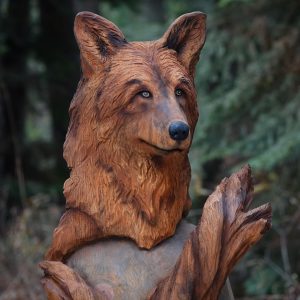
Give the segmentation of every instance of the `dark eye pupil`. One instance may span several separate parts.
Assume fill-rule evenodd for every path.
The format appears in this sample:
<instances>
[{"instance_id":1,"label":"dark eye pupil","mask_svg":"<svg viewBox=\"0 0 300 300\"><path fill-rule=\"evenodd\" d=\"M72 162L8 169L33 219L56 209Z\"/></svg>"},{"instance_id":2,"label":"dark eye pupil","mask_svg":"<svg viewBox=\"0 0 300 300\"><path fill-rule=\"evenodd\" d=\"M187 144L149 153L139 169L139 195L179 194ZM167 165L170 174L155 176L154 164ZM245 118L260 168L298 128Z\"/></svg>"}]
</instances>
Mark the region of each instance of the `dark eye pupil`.
<instances>
[{"instance_id":1,"label":"dark eye pupil","mask_svg":"<svg viewBox=\"0 0 300 300\"><path fill-rule=\"evenodd\" d=\"M151 97L150 96L150 92L146 91L142 91L144 92L141 92L142 97L147 98Z\"/></svg>"},{"instance_id":2,"label":"dark eye pupil","mask_svg":"<svg viewBox=\"0 0 300 300\"><path fill-rule=\"evenodd\" d=\"M175 92L176 96L181 96L183 93L184 92L180 89L176 89L176 90Z\"/></svg>"}]
</instances>

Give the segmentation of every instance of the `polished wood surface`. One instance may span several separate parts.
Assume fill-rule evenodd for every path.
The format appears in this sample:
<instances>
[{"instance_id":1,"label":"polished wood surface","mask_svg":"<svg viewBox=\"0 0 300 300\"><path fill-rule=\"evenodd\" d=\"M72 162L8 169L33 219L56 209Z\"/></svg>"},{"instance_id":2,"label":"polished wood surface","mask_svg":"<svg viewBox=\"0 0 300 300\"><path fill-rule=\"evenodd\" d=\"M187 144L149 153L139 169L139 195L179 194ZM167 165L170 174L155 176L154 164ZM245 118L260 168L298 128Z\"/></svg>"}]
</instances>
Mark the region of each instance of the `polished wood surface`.
<instances>
[{"instance_id":1,"label":"polished wood surface","mask_svg":"<svg viewBox=\"0 0 300 300\"><path fill-rule=\"evenodd\" d=\"M251 167L246 166L230 177L223 180L206 202L200 222L196 227L181 221L190 209L191 201L188 192L191 174L188 154L198 116L194 78L195 67L205 40L205 15L200 12L186 14L175 20L160 39L150 42L127 42L122 32L113 23L93 13L83 12L76 16L74 29L81 55L82 76L70 107L70 123L64 146L64 155L71 173L64 186L66 210L53 234L53 240L44 260L40 265L45 275L42 280L48 299L162 299L202 299L213 300L219 297L228 275L239 258L257 241L270 226L272 210L268 204L247 212L252 197ZM231 299L227 288L224 298Z\"/></svg>"},{"instance_id":2,"label":"polished wood surface","mask_svg":"<svg viewBox=\"0 0 300 300\"><path fill-rule=\"evenodd\" d=\"M53 235L53 242L46 256L47 260L63 260L77 248L88 242L102 238L116 236L128 237L135 241L139 247L149 249L175 233L176 226L187 213L191 205L188 189L190 180L190 165L187 157L198 116L195 87L193 82L194 68L205 40L205 14L198 12L183 15L176 20L159 40L150 42L127 42L122 33L112 22L89 12L84 12L77 15L74 28L77 41L80 49L83 74L70 108L70 123L64 146L64 156L71 171L70 177L65 183L66 211ZM175 122L181 122L187 126L189 133L185 139L178 140L170 137L170 125ZM149 91L149 99L142 96L143 91ZM175 93L178 89L183 93L179 96Z\"/></svg>"}]
</instances>

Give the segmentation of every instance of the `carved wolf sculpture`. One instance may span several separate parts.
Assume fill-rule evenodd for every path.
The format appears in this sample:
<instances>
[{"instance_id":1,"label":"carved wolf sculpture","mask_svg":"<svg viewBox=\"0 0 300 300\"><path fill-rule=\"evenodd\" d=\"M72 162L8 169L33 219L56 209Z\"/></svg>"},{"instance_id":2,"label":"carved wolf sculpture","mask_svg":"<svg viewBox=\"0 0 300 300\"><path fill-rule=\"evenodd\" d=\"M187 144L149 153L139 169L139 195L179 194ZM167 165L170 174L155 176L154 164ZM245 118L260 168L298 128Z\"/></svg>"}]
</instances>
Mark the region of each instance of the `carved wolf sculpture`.
<instances>
[{"instance_id":1,"label":"carved wolf sculpture","mask_svg":"<svg viewBox=\"0 0 300 300\"><path fill-rule=\"evenodd\" d=\"M64 193L67 201L66 210L54 233L52 244L41 266L45 271L44 285L50 299L143 299L152 294L151 299L216 299L232 266L251 244L257 241L270 222L270 206L263 206L254 212L244 213L251 199L250 169L246 167L221 185L208 203L200 224L196 229L190 225L180 222L191 206L188 190L190 179L190 169L188 154L198 116L194 79L195 67L205 40L205 14L198 12L190 13L179 17L159 40L148 42L127 42L122 33L113 23L95 14L84 12L77 15L74 28L81 55L82 77L70 108L70 123L64 147L64 156L71 171L70 178L65 182ZM133 261L140 261L128 269L128 257ZM235 237L243 231L243 235L238 244ZM134 243L127 240L115 240L114 237L131 239ZM207 229L210 222L215 223L215 228ZM98 240L96 244L89 246L84 245ZM116 248L124 249L116 252Z\"/></svg>"},{"instance_id":2,"label":"carved wolf sculpture","mask_svg":"<svg viewBox=\"0 0 300 300\"><path fill-rule=\"evenodd\" d=\"M132 238L141 248L151 248L164 239L174 234L176 226L192 205L188 193L190 178L190 167L187 155L198 116L195 90L193 79L195 66L205 39L205 15L201 13L188 14L176 20L162 38L154 42L127 42L122 33L114 24L99 16L86 12L78 14L75 21L75 33L81 52L82 69L83 75L70 108L70 124L64 148L64 156L71 171L71 177L65 182L64 191L67 202L67 209L54 235L53 244L47 255L47 259L60 260L85 242L99 238L115 236Z\"/></svg>"}]
</instances>

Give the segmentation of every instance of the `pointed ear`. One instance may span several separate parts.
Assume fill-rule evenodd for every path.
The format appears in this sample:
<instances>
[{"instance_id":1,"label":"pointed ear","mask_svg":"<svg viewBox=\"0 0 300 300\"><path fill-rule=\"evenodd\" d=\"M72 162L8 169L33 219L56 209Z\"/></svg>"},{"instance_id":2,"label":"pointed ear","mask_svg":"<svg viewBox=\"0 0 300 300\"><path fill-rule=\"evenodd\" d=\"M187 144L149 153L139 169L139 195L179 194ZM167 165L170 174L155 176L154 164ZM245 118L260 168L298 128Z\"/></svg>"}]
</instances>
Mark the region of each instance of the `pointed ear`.
<instances>
[{"instance_id":1,"label":"pointed ear","mask_svg":"<svg viewBox=\"0 0 300 300\"><path fill-rule=\"evenodd\" d=\"M121 47L127 42L121 30L113 23L100 16L90 12L79 12L75 18L74 29L75 36L80 49L81 57L81 64L83 75L87 78L97 70L103 68L104 63Z\"/></svg>"},{"instance_id":2,"label":"pointed ear","mask_svg":"<svg viewBox=\"0 0 300 300\"><path fill-rule=\"evenodd\" d=\"M166 32L161 39L163 46L176 51L179 59L182 63L189 71L192 76L194 76L195 66L199 59L199 55L202 48L205 42L206 30L206 15L201 12L193 12L191 13L185 14L176 19L170 26Z\"/></svg>"}]
</instances>

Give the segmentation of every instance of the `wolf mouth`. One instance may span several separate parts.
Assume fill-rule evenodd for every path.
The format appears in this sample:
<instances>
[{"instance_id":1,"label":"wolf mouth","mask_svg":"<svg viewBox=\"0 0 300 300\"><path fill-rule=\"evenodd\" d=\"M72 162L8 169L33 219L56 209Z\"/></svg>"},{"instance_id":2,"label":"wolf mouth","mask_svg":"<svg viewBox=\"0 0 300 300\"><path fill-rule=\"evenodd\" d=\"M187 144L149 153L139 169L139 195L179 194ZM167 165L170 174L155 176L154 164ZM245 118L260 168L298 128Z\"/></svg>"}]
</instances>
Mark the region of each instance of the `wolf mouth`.
<instances>
[{"instance_id":1,"label":"wolf mouth","mask_svg":"<svg viewBox=\"0 0 300 300\"><path fill-rule=\"evenodd\" d=\"M182 152L183 150L184 149L176 148L168 149L162 148L156 145L150 143L142 139L140 140L143 144L147 144L146 145L151 147L163 153L169 153Z\"/></svg>"}]
</instances>

